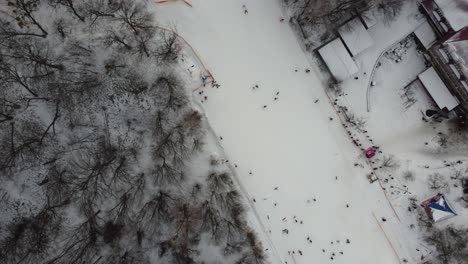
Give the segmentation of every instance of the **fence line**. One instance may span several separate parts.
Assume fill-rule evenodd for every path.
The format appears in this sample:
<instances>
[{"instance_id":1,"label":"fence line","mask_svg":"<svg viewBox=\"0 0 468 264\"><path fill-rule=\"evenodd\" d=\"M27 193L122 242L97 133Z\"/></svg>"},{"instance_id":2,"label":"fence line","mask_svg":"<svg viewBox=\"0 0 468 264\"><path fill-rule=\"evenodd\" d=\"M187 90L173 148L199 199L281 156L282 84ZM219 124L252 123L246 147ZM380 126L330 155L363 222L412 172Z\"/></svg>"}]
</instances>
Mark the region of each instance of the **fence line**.
<instances>
[{"instance_id":1,"label":"fence line","mask_svg":"<svg viewBox=\"0 0 468 264\"><path fill-rule=\"evenodd\" d=\"M376 221L379 227L383 233L386 239L393 251L393 252L397 258L399 263L401 264L402 263L400 257L397 252L390 240L386 233L382 227L373 211L372 214Z\"/></svg>"},{"instance_id":2,"label":"fence line","mask_svg":"<svg viewBox=\"0 0 468 264\"><path fill-rule=\"evenodd\" d=\"M371 168L373 173L375 173L378 179L380 187L382 190L386 199L394 214L400 223L401 223L400 217L398 215L394 207L388 197L385 190L382 185L380 179L372 168L373 168L368 159L366 159L366 162L370 168ZM333 103L334 102L327 91L324 91L327 96L330 105L331 105L339 119L341 124L342 124L342 127L344 127L346 123L345 122ZM362 151L361 148L360 151Z\"/></svg>"},{"instance_id":3,"label":"fence line","mask_svg":"<svg viewBox=\"0 0 468 264\"><path fill-rule=\"evenodd\" d=\"M187 1L189 0L158 0L160 1L156 1L154 2L158 4L161 3L165 3L172 2L183 1L187 6L188 4L188 6L193 8L193 5L189 2Z\"/></svg>"}]
</instances>

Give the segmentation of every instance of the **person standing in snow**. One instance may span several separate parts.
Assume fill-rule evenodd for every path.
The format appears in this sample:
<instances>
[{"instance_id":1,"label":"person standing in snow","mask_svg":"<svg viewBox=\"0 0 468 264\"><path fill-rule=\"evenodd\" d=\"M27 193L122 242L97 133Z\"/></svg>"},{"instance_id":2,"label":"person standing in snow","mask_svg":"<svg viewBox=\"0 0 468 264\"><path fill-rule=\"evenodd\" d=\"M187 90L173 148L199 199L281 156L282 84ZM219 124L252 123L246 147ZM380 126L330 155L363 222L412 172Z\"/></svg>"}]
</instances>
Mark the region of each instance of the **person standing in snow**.
<instances>
[{"instance_id":1,"label":"person standing in snow","mask_svg":"<svg viewBox=\"0 0 468 264\"><path fill-rule=\"evenodd\" d=\"M208 76L207 76L202 73L201 76L202 82L204 87L205 87L207 79L208 79Z\"/></svg>"}]
</instances>

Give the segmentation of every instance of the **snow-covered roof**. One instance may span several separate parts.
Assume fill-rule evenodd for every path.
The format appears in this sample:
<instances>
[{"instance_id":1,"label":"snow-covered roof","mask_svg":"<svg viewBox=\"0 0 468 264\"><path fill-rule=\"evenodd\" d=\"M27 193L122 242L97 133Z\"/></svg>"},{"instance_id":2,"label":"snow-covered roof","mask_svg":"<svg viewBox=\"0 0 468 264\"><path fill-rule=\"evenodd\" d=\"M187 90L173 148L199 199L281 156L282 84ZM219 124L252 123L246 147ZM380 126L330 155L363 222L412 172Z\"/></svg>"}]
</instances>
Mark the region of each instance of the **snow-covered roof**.
<instances>
[{"instance_id":1,"label":"snow-covered roof","mask_svg":"<svg viewBox=\"0 0 468 264\"><path fill-rule=\"evenodd\" d=\"M378 19L376 16L375 11L374 9L370 9L365 11L360 15L367 28L370 28L374 26L378 23Z\"/></svg>"},{"instance_id":2,"label":"snow-covered roof","mask_svg":"<svg viewBox=\"0 0 468 264\"><path fill-rule=\"evenodd\" d=\"M355 18L339 28L338 31L340 35L350 52L353 57L357 55L364 50L373 45L373 40L367 31L359 18Z\"/></svg>"},{"instance_id":3,"label":"snow-covered roof","mask_svg":"<svg viewBox=\"0 0 468 264\"><path fill-rule=\"evenodd\" d=\"M443 12L445 17L455 31L459 31L466 26L468 26L468 0L435 0L436 4Z\"/></svg>"},{"instance_id":4,"label":"snow-covered roof","mask_svg":"<svg viewBox=\"0 0 468 264\"><path fill-rule=\"evenodd\" d=\"M342 81L347 79L351 76L358 72L358 68L343 44L341 39L337 38L318 50L318 51L322 58L324 60L333 76L339 81Z\"/></svg>"},{"instance_id":5,"label":"snow-covered roof","mask_svg":"<svg viewBox=\"0 0 468 264\"><path fill-rule=\"evenodd\" d=\"M436 103L440 109L447 108L448 111L450 111L456 107L459 103L457 99L452 95L433 67L431 67L425 71L418 76L419 79Z\"/></svg>"},{"instance_id":6,"label":"snow-covered roof","mask_svg":"<svg viewBox=\"0 0 468 264\"><path fill-rule=\"evenodd\" d=\"M428 22L426 20L426 22L419 26L414 32L416 36L425 48L429 48L436 39L436 35L434 31Z\"/></svg>"},{"instance_id":7,"label":"snow-covered roof","mask_svg":"<svg viewBox=\"0 0 468 264\"><path fill-rule=\"evenodd\" d=\"M455 34L443 43L447 48L447 49L454 61L458 64L459 68L464 75L468 78L468 26Z\"/></svg>"}]
</instances>

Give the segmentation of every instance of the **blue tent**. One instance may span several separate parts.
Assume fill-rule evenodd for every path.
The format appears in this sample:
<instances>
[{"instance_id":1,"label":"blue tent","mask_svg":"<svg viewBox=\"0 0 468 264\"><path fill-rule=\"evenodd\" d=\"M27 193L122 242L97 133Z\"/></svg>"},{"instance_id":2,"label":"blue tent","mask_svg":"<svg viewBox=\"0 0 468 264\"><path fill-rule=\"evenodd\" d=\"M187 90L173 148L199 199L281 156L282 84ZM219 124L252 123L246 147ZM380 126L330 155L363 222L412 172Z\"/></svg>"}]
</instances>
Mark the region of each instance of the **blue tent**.
<instances>
[{"instance_id":1,"label":"blue tent","mask_svg":"<svg viewBox=\"0 0 468 264\"><path fill-rule=\"evenodd\" d=\"M434 222L438 222L449 218L457 215L446 199L444 195L439 193L433 197L423 202L421 205L425 210L429 218Z\"/></svg>"}]
</instances>

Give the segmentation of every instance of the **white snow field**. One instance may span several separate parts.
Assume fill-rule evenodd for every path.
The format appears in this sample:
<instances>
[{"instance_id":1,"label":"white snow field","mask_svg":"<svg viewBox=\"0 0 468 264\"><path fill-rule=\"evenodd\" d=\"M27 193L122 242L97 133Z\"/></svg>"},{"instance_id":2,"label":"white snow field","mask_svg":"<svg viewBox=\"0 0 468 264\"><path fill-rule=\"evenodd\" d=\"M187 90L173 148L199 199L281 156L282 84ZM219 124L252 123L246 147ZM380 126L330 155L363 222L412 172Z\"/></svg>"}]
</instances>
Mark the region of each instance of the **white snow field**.
<instances>
[{"instance_id":1,"label":"white snow field","mask_svg":"<svg viewBox=\"0 0 468 264\"><path fill-rule=\"evenodd\" d=\"M167 26L175 25L178 31L194 48L221 87L217 89L206 86L202 95L194 94L196 100L201 100L211 125L219 137L230 162L233 166L263 227L257 229L272 263L401 263L408 255L399 242L397 233L383 233L377 221L388 230L397 230L398 221L378 184L369 184L365 175L365 170L353 165L356 161L363 162L363 157L352 145L327 98L324 85L318 78L318 73L308 60L287 22L281 22L282 12L279 2L271 0L242 1L192 0L193 9L181 1L154 5L159 21L166 21ZM393 248L387 239L386 235L392 240ZM248 14L244 13L243 5L248 10ZM381 221L382 216L386 218L386 222Z\"/></svg>"}]
</instances>

